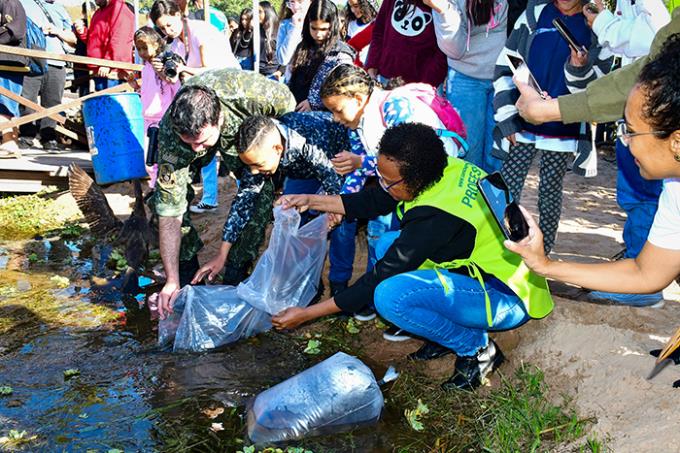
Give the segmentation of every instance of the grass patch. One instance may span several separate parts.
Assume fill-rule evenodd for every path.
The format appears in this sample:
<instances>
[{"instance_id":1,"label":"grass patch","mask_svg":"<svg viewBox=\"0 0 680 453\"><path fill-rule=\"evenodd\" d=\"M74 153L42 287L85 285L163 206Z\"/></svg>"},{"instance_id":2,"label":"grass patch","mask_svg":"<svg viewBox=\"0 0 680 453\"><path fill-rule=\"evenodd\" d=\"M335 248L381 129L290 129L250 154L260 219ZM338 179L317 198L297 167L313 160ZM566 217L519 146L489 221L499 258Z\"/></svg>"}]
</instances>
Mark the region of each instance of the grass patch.
<instances>
[{"instance_id":1,"label":"grass patch","mask_svg":"<svg viewBox=\"0 0 680 453\"><path fill-rule=\"evenodd\" d=\"M53 200L43 198L37 195L24 195L20 196L13 196L0 199L0 224L2 227L0 230L0 240L14 240L31 238L37 235L42 235L50 231L61 227L63 222L58 219L57 213L53 206Z\"/></svg>"},{"instance_id":2,"label":"grass patch","mask_svg":"<svg viewBox=\"0 0 680 453\"><path fill-rule=\"evenodd\" d=\"M395 431L395 452L447 452L451 451L500 452L525 452L552 451L565 445L576 444L576 451L606 452L606 445L594 438L583 440L587 426L595 422L594 418L579 418L568 397L557 403L551 403L542 371L531 365L521 365L510 379L501 376L501 387L493 389L481 389L476 392L459 391L447 392L440 390L438 383L409 369L405 370L387 394L389 412L400 415L401 430ZM416 432L402 414L405 409L416 407L424 403L429 410L418 418L424 430Z\"/></svg>"}]
</instances>

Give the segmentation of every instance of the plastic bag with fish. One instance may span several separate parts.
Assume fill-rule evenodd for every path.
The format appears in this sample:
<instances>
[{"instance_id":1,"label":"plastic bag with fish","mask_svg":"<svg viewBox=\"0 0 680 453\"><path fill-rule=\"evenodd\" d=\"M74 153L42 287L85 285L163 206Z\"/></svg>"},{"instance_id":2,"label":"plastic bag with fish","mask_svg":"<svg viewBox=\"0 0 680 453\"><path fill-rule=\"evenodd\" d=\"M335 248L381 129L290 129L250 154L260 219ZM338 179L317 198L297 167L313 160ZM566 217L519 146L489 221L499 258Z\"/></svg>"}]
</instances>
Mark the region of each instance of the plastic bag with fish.
<instances>
[{"instance_id":1,"label":"plastic bag with fish","mask_svg":"<svg viewBox=\"0 0 680 453\"><path fill-rule=\"evenodd\" d=\"M268 247L259 259L251 276L238 286L238 295L254 307L274 315L287 308L295 306L306 307L317 293L327 249L328 222L327 215L322 215L299 227L300 219L299 213L293 209L283 209L278 207L273 210L275 220Z\"/></svg>"},{"instance_id":2,"label":"plastic bag with fish","mask_svg":"<svg viewBox=\"0 0 680 453\"><path fill-rule=\"evenodd\" d=\"M234 342L240 339L249 337L265 331L271 329L271 316L264 312L253 307L238 297L236 287L230 286L185 286L181 291L175 302L172 315L159 323L159 344L164 345L173 341L173 351L203 351Z\"/></svg>"},{"instance_id":3,"label":"plastic bag with fish","mask_svg":"<svg viewBox=\"0 0 680 453\"><path fill-rule=\"evenodd\" d=\"M349 430L360 425L374 423L379 419L384 405L383 395L371 370L357 358L341 352L259 394L249 408L247 418L249 438L256 444L263 444L298 439L304 436L332 433Z\"/></svg>"}]
</instances>

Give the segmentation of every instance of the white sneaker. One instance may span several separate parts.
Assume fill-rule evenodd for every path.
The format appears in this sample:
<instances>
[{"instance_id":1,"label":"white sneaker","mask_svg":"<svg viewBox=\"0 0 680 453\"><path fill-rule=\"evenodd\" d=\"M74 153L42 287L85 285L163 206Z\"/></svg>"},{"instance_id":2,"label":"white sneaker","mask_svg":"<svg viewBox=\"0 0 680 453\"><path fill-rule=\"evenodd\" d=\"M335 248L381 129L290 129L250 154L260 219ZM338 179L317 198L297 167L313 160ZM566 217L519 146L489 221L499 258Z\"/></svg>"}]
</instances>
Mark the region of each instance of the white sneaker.
<instances>
[{"instance_id":1,"label":"white sneaker","mask_svg":"<svg viewBox=\"0 0 680 453\"><path fill-rule=\"evenodd\" d=\"M190 206L189 209L191 212L196 213L216 212L218 206L210 205L201 202L200 204Z\"/></svg>"}]
</instances>

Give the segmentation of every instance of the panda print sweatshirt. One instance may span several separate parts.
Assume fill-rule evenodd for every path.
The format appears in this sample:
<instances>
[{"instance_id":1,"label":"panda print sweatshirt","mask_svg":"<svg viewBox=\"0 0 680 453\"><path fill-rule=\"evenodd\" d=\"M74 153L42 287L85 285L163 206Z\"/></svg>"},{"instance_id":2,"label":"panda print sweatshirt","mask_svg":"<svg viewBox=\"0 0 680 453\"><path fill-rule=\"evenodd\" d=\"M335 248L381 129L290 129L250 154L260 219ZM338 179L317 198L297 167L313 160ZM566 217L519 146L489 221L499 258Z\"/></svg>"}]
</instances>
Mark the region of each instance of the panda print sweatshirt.
<instances>
[{"instance_id":1,"label":"panda print sweatshirt","mask_svg":"<svg viewBox=\"0 0 680 453\"><path fill-rule=\"evenodd\" d=\"M367 69L375 68L381 76L388 78L401 77L406 83L423 82L438 87L444 80L447 73L447 61L446 56L438 46L434 27L432 10L420 0L384 0L376 18L369 52L365 66Z\"/></svg>"}]
</instances>

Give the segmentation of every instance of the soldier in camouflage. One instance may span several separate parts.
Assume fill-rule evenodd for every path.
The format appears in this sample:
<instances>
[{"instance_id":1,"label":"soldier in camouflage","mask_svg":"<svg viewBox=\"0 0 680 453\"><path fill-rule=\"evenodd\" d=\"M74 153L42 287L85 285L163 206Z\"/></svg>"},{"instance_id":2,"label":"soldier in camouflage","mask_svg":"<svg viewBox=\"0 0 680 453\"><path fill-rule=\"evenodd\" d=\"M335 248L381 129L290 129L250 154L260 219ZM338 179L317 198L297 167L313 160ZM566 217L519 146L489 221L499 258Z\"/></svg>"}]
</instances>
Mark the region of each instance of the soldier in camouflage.
<instances>
[{"instance_id":1,"label":"soldier in camouflage","mask_svg":"<svg viewBox=\"0 0 680 453\"><path fill-rule=\"evenodd\" d=\"M159 234L161 255L167 278L166 283L159 295L159 315L164 318L171 309L171 302L181 286L189 282L199 268L196 254L203 245L189 218L188 206L194 195L191 185L193 175L212 160L216 152L220 153L227 170L240 177L244 167L237 155L234 145L236 133L244 118L257 114L277 117L293 110L295 106L294 98L286 86L252 72L230 69L209 70L189 79L178 93L159 126L159 144L158 157L159 175L155 194L151 204L152 208L159 217ZM252 217L229 253L229 263L225 269L225 282L231 284L246 274L244 270L256 257L264 236L264 230L271 217L274 194L273 184L269 181L264 185L255 204Z\"/></svg>"},{"instance_id":2,"label":"soldier in camouflage","mask_svg":"<svg viewBox=\"0 0 680 453\"><path fill-rule=\"evenodd\" d=\"M339 194L344 179L335 170L331 160L338 153L349 148L348 130L343 126L334 122L329 112L293 112L285 115L277 120L259 115L250 117L244 121L238 133L237 148L240 159L249 167L243 172L238 191L223 230L223 242L220 252L212 259L202 266L191 283L196 283L205 277L212 280L223 267L232 244L238 243L245 227L257 212L257 200L268 182L280 183L284 177L312 180L328 194ZM331 247L339 245L331 238Z\"/></svg>"}]
</instances>

